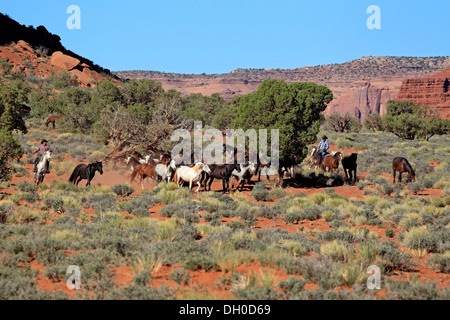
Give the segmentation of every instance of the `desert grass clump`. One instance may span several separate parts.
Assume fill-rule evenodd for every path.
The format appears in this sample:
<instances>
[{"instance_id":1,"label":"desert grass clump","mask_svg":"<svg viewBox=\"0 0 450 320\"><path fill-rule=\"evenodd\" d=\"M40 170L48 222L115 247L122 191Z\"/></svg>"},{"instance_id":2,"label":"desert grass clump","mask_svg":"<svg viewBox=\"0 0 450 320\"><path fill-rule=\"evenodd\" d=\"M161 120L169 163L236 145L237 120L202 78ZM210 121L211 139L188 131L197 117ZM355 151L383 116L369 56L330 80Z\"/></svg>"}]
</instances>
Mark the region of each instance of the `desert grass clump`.
<instances>
[{"instance_id":1,"label":"desert grass clump","mask_svg":"<svg viewBox=\"0 0 450 320\"><path fill-rule=\"evenodd\" d=\"M327 243L321 246L320 251L321 254L330 258L335 261L348 261L353 258L354 254L353 249L350 247L336 240L332 241L334 242Z\"/></svg>"},{"instance_id":2,"label":"desert grass clump","mask_svg":"<svg viewBox=\"0 0 450 320\"><path fill-rule=\"evenodd\" d=\"M413 212L405 214L400 220L399 225L399 226L405 229L409 229L408 230L414 227L417 227L423 224L423 218L420 214Z\"/></svg>"},{"instance_id":3,"label":"desert grass clump","mask_svg":"<svg viewBox=\"0 0 450 320\"><path fill-rule=\"evenodd\" d=\"M357 250L359 257L360 261L366 266L371 264L377 259L380 252L380 251L379 247L377 243L373 241L364 241L359 245Z\"/></svg>"},{"instance_id":4,"label":"desert grass clump","mask_svg":"<svg viewBox=\"0 0 450 320\"><path fill-rule=\"evenodd\" d=\"M25 206L19 206L12 214L8 215L7 220L8 223L17 224L29 223L34 222L39 222L41 221L41 217L39 213L32 209Z\"/></svg>"},{"instance_id":5,"label":"desert grass clump","mask_svg":"<svg viewBox=\"0 0 450 320\"><path fill-rule=\"evenodd\" d=\"M414 181L416 182L411 182L407 184L407 188L415 195L424 190L424 186L422 182L418 181Z\"/></svg>"},{"instance_id":6,"label":"desert grass clump","mask_svg":"<svg viewBox=\"0 0 450 320\"><path fill-rule=\"evenodd\" d=\"M25 180L20 182L17 185L17 187L20 191L25 192L35 192L38 190L38 186L35 185L28 182L28 181Z\"/></svg>"},{"instance_id":7,"label":"desert grass clump","mask_svg":"<svg viewBox=\"0 0 450 320\"><path fill-rule=\"evenodd\" d=\"M430 252L436 252L439 247L439 239L428 231L427 229L415 227L405 233L403 238L403 242L408 248L417 250L418 249L426 249Z\"/></svg>"},{"instance_id":8,"label":"desert grass clump","mask_svg":"<svg viewBox=\"0 0 450 320\"><path fill-rule=\"evenodd\" d=\"M303 219L302 216L302 211L300 208L296 207L289 207L286 212L282 217L282 219L288 223L294 224L298 224L299 221Z\"/></svg>"},{"instance_id":9,"label":"desert grass clump","mask_svg":"<svg viewBox=\"0 0 450 320\"><path fill-rule=\"evenodd\" d=\"M280 199L289 196L289 191L288 191L285 189L280 187L276 187L269 190L268 197L268 198L272 200L276 199Z\"/></svg>"},{"instance_id":10,"label":"desert grass clump","mask_svg":"<svg viewBox=\"0 0 450 320\"><path fill-rule=\"evenodd\" d=\"M450 251L447 251L443 254L435 254L431 256L432 257L427 260L427 264L435 268L440 272L449 274L450 272Z\"/></svg>"},{"instance_id":11,"label":"desert grass clump","mask_svg":"<svg viewBox=\"0 0 450 320\"><path fill-rule=\"evenodd\" d=\"M191 278L190 272L188 270L184 269L173 269L171 273L170 274L170 278L174 281L179 285L183 284L187 286Z\"/></svg>"},{"instance_id":12,"label":"desert grass clump","mask_svg":"<svg viewBox=\"0 0 450 320\"><path fill-rule=\"evenodd\" d=\"M283 241L282 246L287 250L289 254L295 257L300 257L306 254L308 252L307 251L302 244L302 243L296 241L288 240L287 241Z\"/></svg>"},{"instance_id":13,"label":"desert grass clump","mask_svg":"<svg viewBox=\"0 0 450 320\"><path fill-rule=\"evenodd\" d=\"M56 230L50 237L51 239L59 241L69 240L70 241L79 241L81 240L83 236L80 232L72 230Z\"/></svg>"}]
</instances>

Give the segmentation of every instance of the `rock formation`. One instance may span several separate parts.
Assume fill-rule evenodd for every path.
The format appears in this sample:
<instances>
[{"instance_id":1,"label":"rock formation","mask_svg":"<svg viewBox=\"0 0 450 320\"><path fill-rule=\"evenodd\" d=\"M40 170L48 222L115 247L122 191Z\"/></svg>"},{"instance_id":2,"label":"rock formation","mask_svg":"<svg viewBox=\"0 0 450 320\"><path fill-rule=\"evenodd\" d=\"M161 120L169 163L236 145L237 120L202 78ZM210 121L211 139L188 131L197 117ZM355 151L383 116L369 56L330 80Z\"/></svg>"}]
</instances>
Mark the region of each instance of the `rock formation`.
<instances>
[{"instance_id":1,"label":"rock formation","mask_svg":"<svg viewBox=\"0 0 450 320\"><path fill-rule=\"evenodd\" d=\"M450 119L450 93L449 89L450 77L450 68L449 68L430 76L416 79L405 79L402 84L397 99L400 100L410 100L417 104L426 105L433 108L438 108L441 118Z\"/></svg>"}]
</instances>

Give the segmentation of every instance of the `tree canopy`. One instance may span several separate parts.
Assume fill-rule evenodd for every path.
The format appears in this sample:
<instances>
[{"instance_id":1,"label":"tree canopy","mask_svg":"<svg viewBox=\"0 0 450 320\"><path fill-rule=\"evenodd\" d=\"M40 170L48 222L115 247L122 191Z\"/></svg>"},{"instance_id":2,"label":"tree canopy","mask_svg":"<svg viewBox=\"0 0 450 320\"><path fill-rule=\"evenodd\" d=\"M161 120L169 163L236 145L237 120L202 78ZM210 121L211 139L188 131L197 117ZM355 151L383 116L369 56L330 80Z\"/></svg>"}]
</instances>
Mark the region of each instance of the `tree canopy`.
<instances>
[{"instance_id":1,"label":"tree canopy","mask_svg":"<svg viewBox=\"0 0 450 320\"><path fill-rule=\"evenodd\" d=\"M307 145L315 141L321 122L321 112L324 111L327 105L333 98L331 90L326 87L312 83L293 83L288 85L285 81L272 79L263 81L256 92L247 95L240 98L237 107L237 113L233 124L235 129L239 128L246 130L250 128L257 129L263 128L268 129L268 137L270 141L270 129L279 129L280 141L280 164L288 165L301 162L307 154Z\"/></svg>"},{"instance_id":2,"label":"tree canopy","mask_svg":"<svg viewBox=\"0 0 450 320\"><path fill-rule=\"evenodd\" d=\"M388 101L387 114L382 118L382 122L384 130L393 133L402 139L413 140L416 138L428 140L430 138L435 135L447 134L450 130L450 121L445 119L440 119L437 111L426 106L414 104L412 101L394 101Z\"/></svg>"}]
</instances>

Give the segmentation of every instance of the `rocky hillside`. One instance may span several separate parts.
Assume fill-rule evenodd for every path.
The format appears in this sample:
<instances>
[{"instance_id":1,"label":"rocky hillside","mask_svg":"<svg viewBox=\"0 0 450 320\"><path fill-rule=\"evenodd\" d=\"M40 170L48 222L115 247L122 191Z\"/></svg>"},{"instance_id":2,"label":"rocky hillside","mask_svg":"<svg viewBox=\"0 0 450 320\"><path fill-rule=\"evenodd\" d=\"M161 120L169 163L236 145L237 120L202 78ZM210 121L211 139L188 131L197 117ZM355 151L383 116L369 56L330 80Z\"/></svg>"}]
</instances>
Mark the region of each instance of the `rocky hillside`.
<instances>
[{"instance_id":1,"label":"rocky hillside","mask_svg":"<svg viewBox=\"0 0 450 320\"><path fill-rule=\"evenodd\" d=\"M77 77L80 84L87 86L100 81L112 75L108 69L102 68L91 61L74 53L63 46L60 41L60 37L51 33L43 26L39 26L35 28L31 26L27 27L20 24L6 15L0 13L0 59L7 61L17 73L21 73L29 76L31 71L33 76L44 77L65 70L70 72Z\"/></svg>"},{"instance_id":2,"label":"rocky hillside","mask_svg":"<svg viewBox=\"0 0 450 320\"><path fill-rule=\"evenodd\" d=\"M398 96L398 100L411 100L418 104L423 104L438 109L442 118L450 119L450 94L449 90L450 76L450 68L441 71L428 77L411 79L405 79L402 84Z\"/></svg>"},{"instance_id":3,"label":"rocky hillside","mask_svg":"<svg viewBox=\"0 0 450 320\"><path fill-rule=\"evenodd\" d=\"M120 71L114 73L122 78L152 79L161 82L165 89L175 89L185 94L195 93L210 94L217 92L226 99L230 99L235 95L242 95L254 92L262 81L269 78L283 79L289 83L297 81L309 81L328 86L334 93L334 99L325 112L327 114L334 112L344 113L348 112L361 119L373 112L384 114L387 101L391 99L396 99L404 79L428 76L436 72L450 67L450 57L432 57L426 58L404 57L363 57L363 58L340 64L306 67L292 70L274 69L237 69L227 74L217 74L205 75L164 73L151 71Z\"/></svg>"}]
</instances>

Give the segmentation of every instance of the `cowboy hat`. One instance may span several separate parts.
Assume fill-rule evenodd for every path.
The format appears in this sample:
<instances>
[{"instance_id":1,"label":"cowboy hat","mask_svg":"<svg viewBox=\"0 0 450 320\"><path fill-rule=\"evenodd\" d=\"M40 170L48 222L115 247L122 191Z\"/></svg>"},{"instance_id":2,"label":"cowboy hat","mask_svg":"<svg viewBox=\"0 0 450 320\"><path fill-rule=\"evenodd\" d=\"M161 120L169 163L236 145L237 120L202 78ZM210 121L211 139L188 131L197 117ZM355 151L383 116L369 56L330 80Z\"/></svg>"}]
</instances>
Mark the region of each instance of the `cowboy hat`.
<instances>
[{"instance_id":1,"label":"cowboy hat","mask_svg":"<svg viewBox=\"0 0 450 320\"><path fill-rule=\"evenodd\" d=\"M44 138L41 142L42 145L44 142L49 142L45 139Z\"/></svg>"},{"instance_id":2,"label":"cowboy hat","mask_svg":"<svg viewBox=\"0 0 450 320\"><path fill-rule=\"evenodd\" d=\"M329 138L325 135L321 138L323 139L327 139Z\"/></svg>"}]
</instances>

